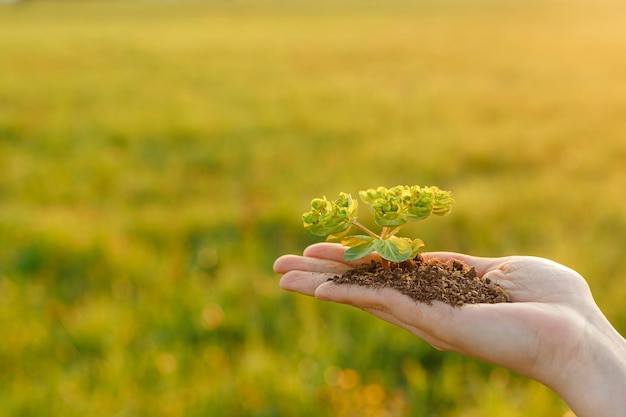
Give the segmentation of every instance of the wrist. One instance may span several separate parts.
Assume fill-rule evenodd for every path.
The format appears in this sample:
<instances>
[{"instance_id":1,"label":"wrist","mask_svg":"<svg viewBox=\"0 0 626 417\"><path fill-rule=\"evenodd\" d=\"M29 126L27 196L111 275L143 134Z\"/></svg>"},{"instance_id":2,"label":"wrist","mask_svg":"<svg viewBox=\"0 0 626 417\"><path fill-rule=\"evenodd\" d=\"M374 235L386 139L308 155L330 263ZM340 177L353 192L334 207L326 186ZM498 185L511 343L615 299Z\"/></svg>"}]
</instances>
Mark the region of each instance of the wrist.
<instances>
[{"instance_id":1,"label":"wrist","mask_svg":"<svg viewBox=\"0 0 626 417\"><path fill-rule=\"evenodd\" d=\"M578 350L576 357L563 367L561 373L555 379L555 383L548 385L560 395L578 417L616 417L621 416L626 408L626 398L624 394L626 390L626 341L611 325L602 314L599 319L589 323L587 327L587 337Z\"/></svg>"}]
</instances>

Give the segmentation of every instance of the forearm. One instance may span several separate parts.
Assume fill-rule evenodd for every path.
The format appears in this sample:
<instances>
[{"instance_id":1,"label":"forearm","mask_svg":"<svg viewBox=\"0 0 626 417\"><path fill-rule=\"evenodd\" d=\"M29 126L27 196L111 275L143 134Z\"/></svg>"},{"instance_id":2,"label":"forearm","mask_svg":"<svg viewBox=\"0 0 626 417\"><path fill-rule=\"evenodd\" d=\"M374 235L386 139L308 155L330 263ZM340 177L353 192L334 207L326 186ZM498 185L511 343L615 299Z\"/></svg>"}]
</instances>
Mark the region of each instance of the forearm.
<instances>
[{"instance_id":1,"label":"forearm","mask_svg":"<svg viewBox=\"0 0 626 417\"><path fill-rule=\"evenodd\" d=\"M618 417L623 416L626 409L626 340L606 321L599 327L594 326L590 331L590 336L579 359L573 365L574 369L566 369L552 388L559 394L575 413L577 417Z\"/></svg>"}]
</instances>

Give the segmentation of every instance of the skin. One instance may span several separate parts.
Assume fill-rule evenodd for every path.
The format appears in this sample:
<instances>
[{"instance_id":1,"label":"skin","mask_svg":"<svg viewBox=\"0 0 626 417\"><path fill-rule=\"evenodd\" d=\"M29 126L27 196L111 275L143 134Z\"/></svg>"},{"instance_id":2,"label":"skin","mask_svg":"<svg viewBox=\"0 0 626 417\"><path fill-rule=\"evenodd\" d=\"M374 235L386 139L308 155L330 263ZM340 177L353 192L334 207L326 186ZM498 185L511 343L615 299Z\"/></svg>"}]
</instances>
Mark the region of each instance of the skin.
<instances>
[{"instance_id":1,"label":"skin","mask_svg":"<svg viewBox=\"0 0 626 417\"><path fill-rule=\"evenodd\" d=\"M521 256L497 258L482 258L456 253L439 252L422 254L425 258L436 258L443 261L458 259L476 268L478 275L496 282L510 295L511 303L465 305L459 309L437 301L430 305L419 303L392 289L371 289L354 285L339 285L327 280L357 264L379 258L373 254L354 262L343 261L344 246L330 243L320 243L307 247L302 256L286 255L278 258L274 265L275 271L283 275L279 283L283 289L315 297L322 300L352 305L414 334L439 350L455 352L507 368L545 384L561 396L578 417L623 417L626 412L626 341L609 322L596 304L586 281L575 271L547 259Z\"/></svg>"}]
</instances>

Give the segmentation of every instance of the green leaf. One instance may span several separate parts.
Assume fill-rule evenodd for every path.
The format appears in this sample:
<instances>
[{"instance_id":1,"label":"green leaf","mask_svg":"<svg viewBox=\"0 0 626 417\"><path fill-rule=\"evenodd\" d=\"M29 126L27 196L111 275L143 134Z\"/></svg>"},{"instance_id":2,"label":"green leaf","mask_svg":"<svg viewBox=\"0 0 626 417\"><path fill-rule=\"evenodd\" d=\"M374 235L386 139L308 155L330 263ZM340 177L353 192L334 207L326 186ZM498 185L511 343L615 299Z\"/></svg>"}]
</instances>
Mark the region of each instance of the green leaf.
<instances>
[{"instance_id":1,"label":"green leaf","mask_svg":"<svg viewBox=\"0 0 626 417\"><path fill-rule=\"evenodd\" d=\"M376 252L385 259L394 262L402 262L410 259L413 252L410 239L393 236L387 239L377 239L373 240L373 245Z\"/></svg>"},{"instance_id":2,"label":"green leaf","mask_svg":"<svg viewBox=\"0 0 626 417\"><path fill-rule=\"evenodd\" d=\"M396 213L387 213L383 215L379 215L378 213L375 213L375 221L377 225L385 227L395 227L400 226L405 224L406 222L405 218L400 215L402 214Z\"/></svg>"},{"instance_id":3,"label":"green leaf","mask_svg":"<svg viewBox=\"0 0 626 417\"><path fill-rule=\"evenodd\" d=\"M366 243L373 241L374 239L373 237L365 235L354 235L352 236L348 236L341 239L340 242L343 246L352 247L353 247Z\"/></svg>"},{"instance_id":4,"label":"green leaf","mask_svg":"<svg viewBox=\"0 0 626 417\"><path fill-rule=\"evenodd\" d=\"M329 234L326 239L326 241L331 242L341 242L350 231L350 228L348 228L343 231L337 233Z\"/></svg>"},{"instance_id":5,"label":"green leaf","mask_svg":"<svg viewBox=\"0 0 626 417\"><path fill-rule=\"evenodd\" d=\"M372 241L366 242L349 248L344 254L344 260L351 261L359 259L371 253L375 250L374 245L375 240L373 238Z\"/></svg>"},{"instance_id":6,"label":"green leaf","mask_svg":"<svg viewBox=\"0 0 626 417\"><path fill-rule=\"evenodd\" d=\"M421 248L425 246L424 242L421 239L417 238L411 241L411 243L412 251L410 259L412 259L416 257L419 252Z\"/></svg>"}]
</instances>

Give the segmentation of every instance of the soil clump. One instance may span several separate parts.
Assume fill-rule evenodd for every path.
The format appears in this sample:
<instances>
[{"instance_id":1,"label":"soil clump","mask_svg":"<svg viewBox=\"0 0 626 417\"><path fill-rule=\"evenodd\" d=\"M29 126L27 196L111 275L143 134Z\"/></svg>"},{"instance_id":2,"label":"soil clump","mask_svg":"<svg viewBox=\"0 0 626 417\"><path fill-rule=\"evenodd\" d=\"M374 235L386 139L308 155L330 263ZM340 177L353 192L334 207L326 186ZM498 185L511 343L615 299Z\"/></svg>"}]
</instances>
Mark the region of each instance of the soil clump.
<instances>
[{"instance_id":1,"label":"soil clump","mask_svg":"<svg viewBox=\"0 0 626 417\"><path fill-rule=\"evenodd\" d=\"M454 306L461 306L465 304L510 302L509 296L500 286L488 279L483 279L477 276L475 269L458 260L445 263L437 260L425 260L418 255L415 259L399 263L389 263L389 268L384 268L382 264L374 261L368 264L361 265L333 278L332 281L338 284L356 284L373 288L393 288L419 302L430 304L435 300L441 301Z\"/></svg>"}]
</instances>

